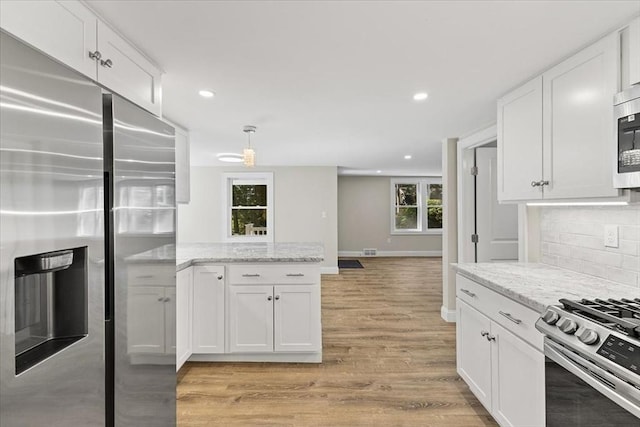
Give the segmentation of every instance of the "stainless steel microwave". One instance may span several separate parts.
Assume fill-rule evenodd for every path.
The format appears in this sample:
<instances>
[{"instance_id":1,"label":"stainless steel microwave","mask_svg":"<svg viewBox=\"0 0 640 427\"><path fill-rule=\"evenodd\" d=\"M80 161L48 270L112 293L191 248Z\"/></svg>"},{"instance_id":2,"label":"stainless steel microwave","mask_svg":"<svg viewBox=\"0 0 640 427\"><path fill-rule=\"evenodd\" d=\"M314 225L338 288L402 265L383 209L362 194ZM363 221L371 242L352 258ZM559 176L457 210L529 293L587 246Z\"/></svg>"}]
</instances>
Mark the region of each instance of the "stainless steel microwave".
<instances>
[{"instance_id":1,"label":"stainless steel microwave","mask_svg":"<svg viewBox=\"0 0 640 427\"><path fill-rule=\"evenodd\" d=\"M614 188L640 188L640 85L636 85L631 88L623 92L618 93L614 99L614 110L616 139L617 161L614 173Z\"/></svg>"}]
</instances>

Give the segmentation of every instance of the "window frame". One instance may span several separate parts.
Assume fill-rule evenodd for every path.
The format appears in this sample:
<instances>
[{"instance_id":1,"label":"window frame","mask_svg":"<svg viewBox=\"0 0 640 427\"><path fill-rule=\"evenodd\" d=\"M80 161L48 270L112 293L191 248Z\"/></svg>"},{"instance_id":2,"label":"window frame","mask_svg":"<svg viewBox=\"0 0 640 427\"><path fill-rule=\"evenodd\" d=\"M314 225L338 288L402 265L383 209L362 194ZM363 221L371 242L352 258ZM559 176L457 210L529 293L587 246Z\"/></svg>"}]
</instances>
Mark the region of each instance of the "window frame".
<instances>
[{"instance_id":1,"label":"window frame","mask_svg":"<svg viewBox=\"0 0 640 427\"><path fill-rule=\"evenodd\" d=\"M410 177L404 178L399 177L390 179L390 235L437 235L442 234L442 228L428 228L428 209L426 205L430 191L430 185L442 185L442 179L438 177L428 177L422 178ZM397 229L396 226L396 197L396 185L403 185L401 184L417 185L416 194L420 201L417 205L417 221L418 229Z\"/></svg>"},{"instance_id":2,"label":"window frame","mask_svg":"<svg viewBox=\"0 0 640 427\"><path fill-rule=\"evenodd\" d=\"M222 186L223 213L222 216L222 233L223 241L228 242L274 242L274 220L273 173L269 172L233 172L231 173L223 173ZM267 213L267 234L250 236L244 235L232 235L231 225L233 205L233 195L232 186L235 185L266 185L267 189L267 203L266 207Z\"/></svg>"}]
</instances>

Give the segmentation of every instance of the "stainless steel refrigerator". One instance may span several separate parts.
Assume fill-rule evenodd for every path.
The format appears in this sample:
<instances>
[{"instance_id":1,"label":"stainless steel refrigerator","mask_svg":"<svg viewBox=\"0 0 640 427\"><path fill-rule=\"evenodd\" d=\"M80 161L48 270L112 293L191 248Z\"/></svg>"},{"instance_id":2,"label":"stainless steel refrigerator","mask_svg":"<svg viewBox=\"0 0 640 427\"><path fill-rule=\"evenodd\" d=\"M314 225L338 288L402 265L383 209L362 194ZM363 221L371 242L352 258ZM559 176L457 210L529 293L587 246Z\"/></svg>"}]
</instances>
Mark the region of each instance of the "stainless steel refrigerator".
<instances>
[{"instance_id":1,"label":"stainless steel refrigerator","mask_svg":"<svg viewBox=\"0 0 640 427\"><path fill-rule=\"evenodd\" d=\"M0 31L0 427L27 426L175 426L175 174L173 129L152 115L8 35Z\"/></svg>"}]
</instances>

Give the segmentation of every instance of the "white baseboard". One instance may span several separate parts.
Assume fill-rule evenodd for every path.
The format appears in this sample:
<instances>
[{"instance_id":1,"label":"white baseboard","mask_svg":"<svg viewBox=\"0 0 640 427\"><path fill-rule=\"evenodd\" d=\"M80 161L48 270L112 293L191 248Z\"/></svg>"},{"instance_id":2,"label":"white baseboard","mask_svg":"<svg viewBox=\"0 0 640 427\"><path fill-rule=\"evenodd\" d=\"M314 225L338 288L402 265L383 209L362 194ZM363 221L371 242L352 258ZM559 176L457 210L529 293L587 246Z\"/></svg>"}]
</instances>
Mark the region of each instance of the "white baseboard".
<instances>
[{"instance_id":1,"label":"white baseboard","mask_svg":"<svg viewBox=\"0 0 640 427\"><path fill-rule=\"evenodd\" d=\"M374 256L381 257L442 257L442 251L377 251L377 254ZM363 252L361 251L338 251L338 257L364 257Z\"/></svg>"},{"instance_id":2,"label":"white baseboard","mask_svg":"<svg viewBox=\"0 0 640 427\"><path fill-rule=\"evenodd\" d=\"M321 274L339 274L339 269L336 265L335 267L321 267L320 270Z\"/></svg>"},{"instance_id":3,"label":"white baseboard","mask_svg":"<svg viewBox=\"0 0 640 427\"><path fill-rule=\"evenodd\" d=\"M447 322L454 323L456 322L456 310L450 310L445 307L446 306L441 306L441 318Z\"/></svg>"},{"instance_id":4,"label":"white baseboard","mask_svg":"<svg viewBox=\"0 0 640 427\"><path fill-rule=\"evenodd\" d=\"M322 363L322 351L314 353L279 353L281 354L269 353L241 354L192 354L188 360L194 362L266 362L279 363Z\"/></svg>"}]
</instances>

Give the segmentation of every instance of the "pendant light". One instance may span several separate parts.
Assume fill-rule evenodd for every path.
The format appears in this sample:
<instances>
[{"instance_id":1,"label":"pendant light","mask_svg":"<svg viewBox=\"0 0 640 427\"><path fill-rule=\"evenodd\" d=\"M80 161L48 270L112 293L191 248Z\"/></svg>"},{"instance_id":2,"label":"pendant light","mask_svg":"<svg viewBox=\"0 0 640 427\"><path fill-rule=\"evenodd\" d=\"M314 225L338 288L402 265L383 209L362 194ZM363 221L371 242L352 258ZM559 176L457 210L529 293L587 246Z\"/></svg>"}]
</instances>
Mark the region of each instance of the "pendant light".
<instances>
[{"instance_id":1,"label":"pendant light","mask_svg":"<svg viewBox=\"0 0 640 427\"><path fill-rule=\"evenodd\" d=\"M248 147L243 150L243 157L244 165L252 168L255 164L255 151L251 147L251 134L256 132L256 126L247 125L243 127L243 132L247 133L248 139Z\"/></svg>"}]
</instances>

